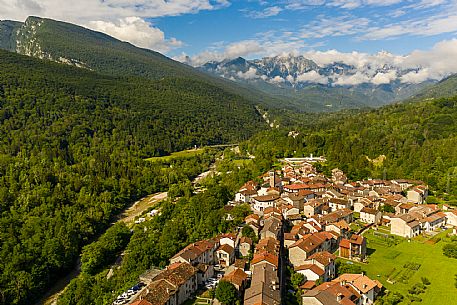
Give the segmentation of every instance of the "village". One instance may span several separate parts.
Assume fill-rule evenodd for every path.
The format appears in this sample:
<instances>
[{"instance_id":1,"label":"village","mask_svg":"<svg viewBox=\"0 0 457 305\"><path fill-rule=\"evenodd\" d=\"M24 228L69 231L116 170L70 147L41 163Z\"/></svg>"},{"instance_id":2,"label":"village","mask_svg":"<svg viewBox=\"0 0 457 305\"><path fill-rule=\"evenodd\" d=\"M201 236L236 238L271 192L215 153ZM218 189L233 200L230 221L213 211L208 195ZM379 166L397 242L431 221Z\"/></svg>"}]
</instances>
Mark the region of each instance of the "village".
<instances>
[{"instance_id":1,"label":"village","mask_svg":"<svg viewBox=\"0 0 457 305\"><path fill-rule=\"evenodd\" d=\"M138 279L144 288L112 304L155 305L180 305L205 291L213 291L221 281L230 282L237 290L238 304L253 305L273 305L286 304L286 295L291 293L291 272L303 275L299 287L301 304L344 305L358 305L373 304L384 289L379 279L369 277L363 273L351 273L337 274L336 258L343 259L346 263L367 261L367 240L363 234L369 230L381 235L392 235L407 240L422 235L432 236L448 228L455 236L457 225L457 211L446 205L439 207L433 204L427 204L428 188L423 182L403 179L393 180L370 180L350 182L344 172L336 168L331 171L331 178L318 172L313 164L325 158L311 158L282 159L281 168L269 171L259 178L260 183L248 180L239 190L234 199L225 206L226 216L230 220L230 210L237 205L249 205L253 213L246 217L243 225L234 232L219 235L211 239L198 241L187 246L172 257L166 269L147 272ZM206 297L198 297L196 304L221 304L213 295L206 293Z\"/></svg>"}]
</instances>

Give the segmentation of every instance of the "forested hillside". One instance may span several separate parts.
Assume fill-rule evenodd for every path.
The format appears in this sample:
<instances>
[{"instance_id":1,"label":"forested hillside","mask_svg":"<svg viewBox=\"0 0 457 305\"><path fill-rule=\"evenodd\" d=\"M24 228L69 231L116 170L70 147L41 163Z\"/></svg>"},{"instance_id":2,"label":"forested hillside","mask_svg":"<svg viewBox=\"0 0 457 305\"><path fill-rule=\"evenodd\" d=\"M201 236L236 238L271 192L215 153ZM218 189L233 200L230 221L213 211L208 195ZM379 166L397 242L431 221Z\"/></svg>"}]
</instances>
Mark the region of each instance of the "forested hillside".
<instances>
[{"instance_id":1,"label":"forested hillside","mask_svg":"<svg viewBox=\"0 0 457 305\"><path fill-rule=\"evenodd\" d=\"M186 78L165 78L153 81L141 79L104 76L87 70L39 60L1 50L0 58L0 304L28 304L43 292L48 284L61 275L74 264L82 246L105 228L115 214L128 204L147 194L168 189L171 184L188 180L208 167L213 155L204 154L188 160L175 160L165 166L159 162L145 162L143 158L200 145L234 142L249 138L256 131L266 126L251 103L222 89L203 82Z\"/></svg>"},{"instance_id":2,"label":"forested hillside","mask_svg":"<svg viewBox=\"0 0 457 305\"><path fill-rule=\"evenodd\" d=\"M211 85L222 89L232 94L241 95L247 100L257 104L280 108L284 107L294 108L286 98L279 99L248 87L237 84L231 81L208 75L184 64L180 63L152 50L139 48L129 43L120 41L108 35L69 23L38 17L29 17L24 23L9 21L0 21L0 48L21 54L53 61L84 68L104 75L120 77L130 76L153 80L158 80L169 77L182 77ZM192 84L189 84L189 92L192 88Z\"/></svg>"},{"instance_id":3,"label":"forested hillside","mask_svg":"<svg viewBox=\"0 0 457 305\"><path fill-rule=\"evenodd\" d=\"M348 173L352 179L379 178L387 177L387 179L402 178L420 179L431 185L432 191L454 201L454 197L445 194L457 195L457 125L457 97L453 97L405 104L398 104L371 111L336 113L314 118L308 115L305 127L297 127L301 134L295 138L288 136L288 130L261 133L248 143L246 148L257 156L272 155L279 157L297 155L326 155L328 162L324 170L338 167Z\"/></svg>"},{"instance_id":4,"label":"forested hillside","mask_svg":"<svg viewBox=\"0 0 457 305\"><path fill-rule=\"evenodd\" d=\"M442 80L436 84L429 86L425 88L418 94L411 99L417 100L428 98L437 98L448 97L453 96L457 94L457 75L455 74Z\"/></svg>"}]
</instances>

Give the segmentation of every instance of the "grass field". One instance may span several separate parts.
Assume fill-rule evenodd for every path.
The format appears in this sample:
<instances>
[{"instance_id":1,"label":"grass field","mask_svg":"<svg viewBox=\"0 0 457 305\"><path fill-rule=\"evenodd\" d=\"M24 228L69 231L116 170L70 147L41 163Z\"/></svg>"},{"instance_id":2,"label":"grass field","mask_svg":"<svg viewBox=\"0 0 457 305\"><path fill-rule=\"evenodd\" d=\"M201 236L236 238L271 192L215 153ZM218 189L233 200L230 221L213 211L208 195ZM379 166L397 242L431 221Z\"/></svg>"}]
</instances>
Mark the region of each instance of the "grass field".
<instances>
[{"instance_id":1,"label":"grass field","mask_svg":"<svg viewBox=\"0 0 457 305\"><path fill-rule=\"evenodd\" d=\"M176 152L172 153L171 155L158 157L152 157L145 160L147 161L155 162L160 161L167 162L175 158L181 158L192 157L203 153L204 149L202 148L200 149L193 149Z\"/></svg>"},{"instance_id":2,"label":"grass field","mask_svg":"<svg viewBox=\"0 0 457 305\"><path fill-rule=\"evenodd\" d=\"M421 277L426 277L430 280L431 284L427 289L425 293L419 295L422 299L421 303L416 302L412 304L430 305L453 304L457 304L457 289L454 285L454 277L457 272L457 260L445 257L442 253L442 248L445 243L446 237L446 232L441 233L432 240L441 240L435 243L422 240L414 240L410 242L406 240L395 238L388 242L383 238L374 235L371 229L364 234L368 241L367 247L370 255L368 264L360 264L365 272L373 279L378 279L389 290L394 291L398 291L406 297L408 289L416 283L421 282ZM389 278L394 284L388 283ZM400 304L410 304L408 301Z\"/></svg>"}]
</instances>

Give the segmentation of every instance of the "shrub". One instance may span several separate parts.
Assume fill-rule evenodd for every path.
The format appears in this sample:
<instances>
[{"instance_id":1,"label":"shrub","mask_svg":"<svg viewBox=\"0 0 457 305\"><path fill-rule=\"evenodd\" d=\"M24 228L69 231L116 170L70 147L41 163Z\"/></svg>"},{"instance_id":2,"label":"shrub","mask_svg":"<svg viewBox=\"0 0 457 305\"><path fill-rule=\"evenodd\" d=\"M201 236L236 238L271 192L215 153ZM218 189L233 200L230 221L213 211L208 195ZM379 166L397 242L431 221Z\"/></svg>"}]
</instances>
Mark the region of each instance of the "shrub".
<instances>
[{"instance_id":1,"label":"shrub","mask_svg":"<svg viewBox=\"0 0 457 305\"><path fill-rule=\"evenodd\" d=\"M424 277L421 278L423 284L428 286L429 285L431 284L430 280L428 278Z\"/></svg>"}]
</instances>

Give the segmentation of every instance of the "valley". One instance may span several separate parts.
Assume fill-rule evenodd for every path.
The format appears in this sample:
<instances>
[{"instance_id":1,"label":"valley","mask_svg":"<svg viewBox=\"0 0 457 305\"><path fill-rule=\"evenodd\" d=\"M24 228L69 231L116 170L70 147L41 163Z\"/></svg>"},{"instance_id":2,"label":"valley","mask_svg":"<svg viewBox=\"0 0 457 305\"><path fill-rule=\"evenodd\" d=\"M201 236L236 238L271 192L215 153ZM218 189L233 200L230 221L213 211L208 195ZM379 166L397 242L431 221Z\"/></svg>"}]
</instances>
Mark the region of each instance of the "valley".
<instances>
[{"instance_id":1,"label":"valley","mask_svg":"<svg viewBox=\"0 0 457 305\"><path fill-rule=\"evenodd\" d=\"M375 53L310 50L279 52L275 43L266 43L264 49L248 38L240 46L223 41L213 42L207 51L191 56L177 53L179 48L192 48L180 38L200 19L189 20L180 35L165 36L155 18L125 17L118 23L90 19L74 23L29 15L21 21L0 20L0 305L120 305L191 305L196 304L247 305L428 305L451 304L457 297L457 215L457 85L453 62L442 64L455 40L400 56L381 50ZM202 6L209 11L241 5L226 1L208 1L199 8L187 7L196 17ZM151 9L147 4L135 6L128 14L146 13ZM280 15L296 6L284 6L275 12ZM166 0L161 9L177 3ZM177 21L181 14L171 14Z\"/></svg>"}]
</instances>

